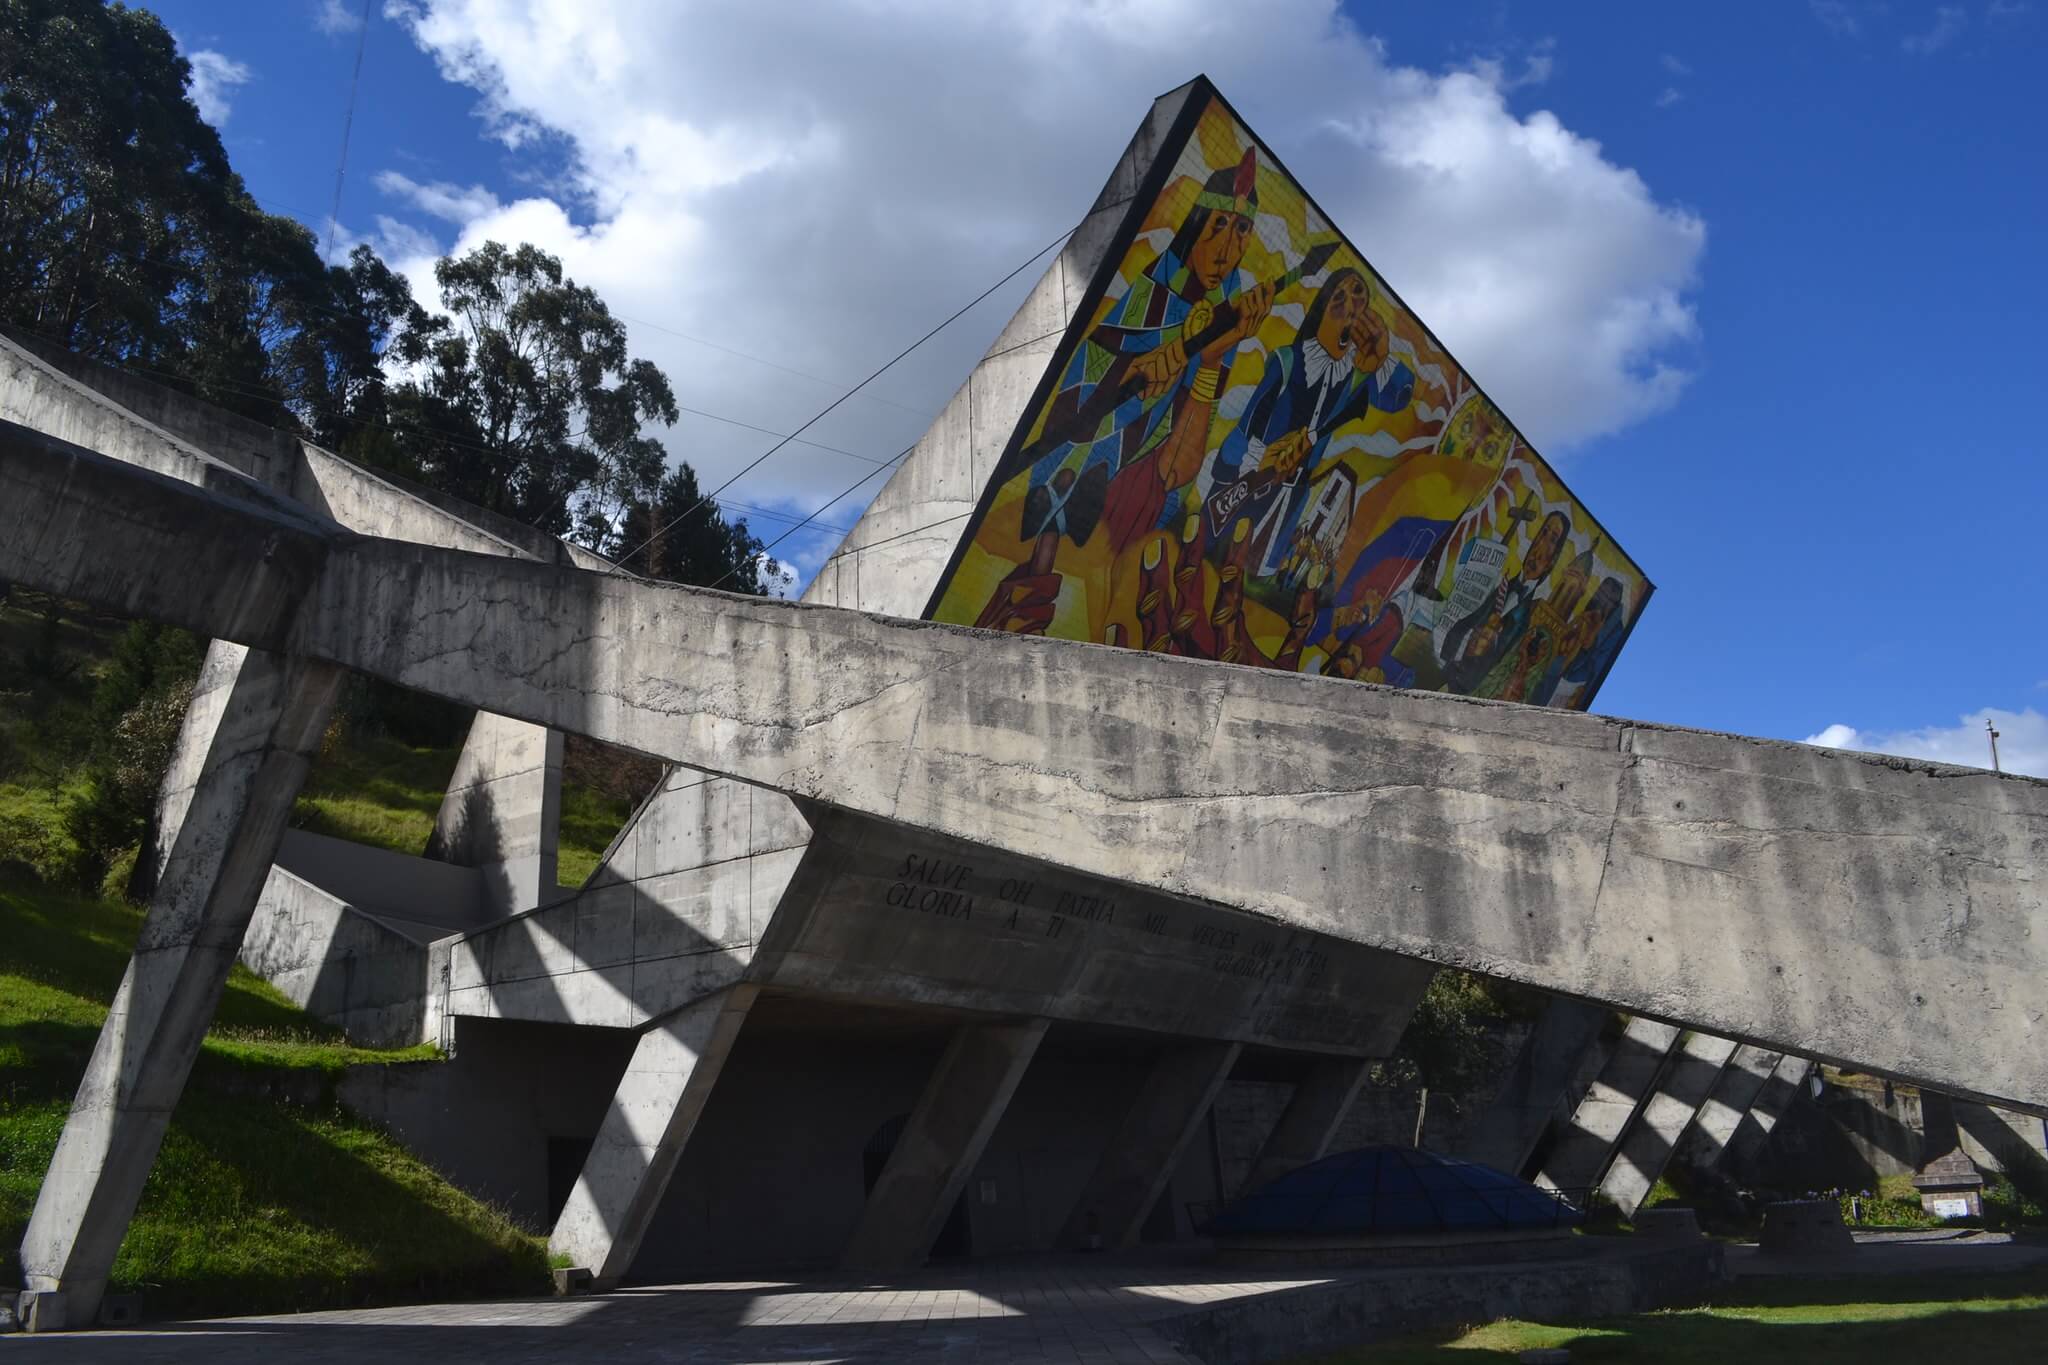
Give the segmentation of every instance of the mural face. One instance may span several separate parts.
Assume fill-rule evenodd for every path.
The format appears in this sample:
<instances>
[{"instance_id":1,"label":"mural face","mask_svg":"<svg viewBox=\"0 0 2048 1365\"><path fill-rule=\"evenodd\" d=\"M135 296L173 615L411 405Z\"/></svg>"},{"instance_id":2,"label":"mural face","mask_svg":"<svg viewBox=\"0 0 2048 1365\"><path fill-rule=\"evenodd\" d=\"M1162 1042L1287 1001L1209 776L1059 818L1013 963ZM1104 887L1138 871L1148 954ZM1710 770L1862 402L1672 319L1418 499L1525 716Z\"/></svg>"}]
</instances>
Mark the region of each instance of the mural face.
<instances>
[{"instance_id":1,"label":"mural face","mask_svg":"<svg viewBox=\"0 0 2048 1365\"><path fill-rule=\"evenodd\" d=\"M1198 94L1177 156L1169 145L1163 185L1127 232L1115 276L1082 309L1026 422L1015 435L928 615L937 620L1537 704L1586 708L1645 603L1652 587L1537 454L1213 92Z\"/></svg>"}]
</instances>

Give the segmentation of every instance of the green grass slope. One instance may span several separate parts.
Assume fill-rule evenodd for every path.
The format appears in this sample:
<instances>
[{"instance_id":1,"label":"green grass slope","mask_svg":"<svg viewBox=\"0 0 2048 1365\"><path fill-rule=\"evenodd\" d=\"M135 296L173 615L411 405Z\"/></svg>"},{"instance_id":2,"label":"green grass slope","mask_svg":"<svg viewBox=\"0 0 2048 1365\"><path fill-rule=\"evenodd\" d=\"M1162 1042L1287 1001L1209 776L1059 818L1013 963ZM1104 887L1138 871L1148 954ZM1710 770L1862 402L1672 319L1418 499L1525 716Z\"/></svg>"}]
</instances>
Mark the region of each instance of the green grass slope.
<instances>
[{"instance_id":1,"label":"green grass slope","mask_svg":"<svg viewBox=\"0 0 2048 1365\"><path fill-rule=\"evenodd\" d=\"M336 1079L352 1063L424 1061L435 1056L429 1047L387 1053L356 1048L298 1010L261 980L237 966L114 1268L114 1289L142 1291L151 1316L268 1312L544 1290L547 1265L543 1240L450 1185L379 1130L348 1117L327 1099L302 1105L270 1098L265 1091L332 1092L310 1078ZM17 1277L16 1250L80 1077L140 924L140 912L121 903L0 887L0 1244L8 1258L0 1273Z\"/></svg>"}]
</instances>

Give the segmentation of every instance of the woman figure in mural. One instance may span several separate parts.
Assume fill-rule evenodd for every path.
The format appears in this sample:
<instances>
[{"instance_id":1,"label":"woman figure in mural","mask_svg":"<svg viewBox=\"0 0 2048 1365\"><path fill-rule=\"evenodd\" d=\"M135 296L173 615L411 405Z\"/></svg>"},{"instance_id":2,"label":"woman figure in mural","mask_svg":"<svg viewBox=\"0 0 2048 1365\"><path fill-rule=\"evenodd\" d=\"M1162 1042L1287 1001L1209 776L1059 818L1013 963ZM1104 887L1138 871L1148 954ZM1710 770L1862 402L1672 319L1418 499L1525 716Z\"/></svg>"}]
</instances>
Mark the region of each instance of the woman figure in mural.
<instances>
[{"instance_id":1,"label":"woman figure in mural","mask_svg":"<svg viewBox=\"0 0 2048 1365\"><path fill-rule=\"evenodd\" d=\"M1469 695L1490 696L1482 687L1502 657L1517 648L1529 626L1531 610L1547 587L1547 580L1570 533L1570 518L1559 509L1546 513L1524 556L1520 571L1512 580L1503 583L1489 599L1451 627L1443 643L1444 673L1452 689Z\"/></svg>"},{"instance_id":2,"label":"woman figure in mural","mask_svg":"<svg viewBox=\"0 0 2048 1365\"><path fill-rule=\"evenodd\" d=\"M1040 437L1025 450L1034 490L1050 485L1062 470L1074 473L1076 496L1106 505L1112 530L1127 544L1133 522L1154 520L1165 492L1157 468L1136 479L1137 464L1165 446L1191 399L1201 408L1186 419L1206 431L1208 411L1225 381L1239 341L1256 332L1271 304L1272 288L1253 285L1239 268L1253 228L1257 202L1255 154L1248 149L1237 166L1212 173L1165 251L1135 279L1076 350L1045 416ZM1189 342L1209 330L1226 305L1233 319L1227 328L1190 354ZM1032 516L1042 505L1027 497L1022 538L1034 542L1046 527ZM1078 545L1093 531L1092 523L1067 527ZM1152 504L1153 518L1137 516L1132 501Z\"/></svg>"}]
</instances>

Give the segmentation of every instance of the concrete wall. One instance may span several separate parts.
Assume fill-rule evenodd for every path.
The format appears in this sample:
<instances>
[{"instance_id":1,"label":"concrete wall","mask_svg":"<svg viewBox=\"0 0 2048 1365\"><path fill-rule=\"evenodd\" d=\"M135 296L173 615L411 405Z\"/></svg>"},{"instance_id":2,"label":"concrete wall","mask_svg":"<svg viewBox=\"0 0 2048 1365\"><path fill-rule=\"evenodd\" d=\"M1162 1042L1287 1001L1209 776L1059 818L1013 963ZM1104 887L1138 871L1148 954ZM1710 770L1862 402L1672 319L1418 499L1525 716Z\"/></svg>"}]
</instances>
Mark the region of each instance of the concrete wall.
<instances>
[{"instance_id":1,"label":"concrete wall","mask_svg":"<svg viewBox=\"0 0 2048 1365\"><path fill-rule=\"evenodd\" d=\"M476 926L486 915L477 872L296 830L286 834L241 946L240 960L315 1017L343 1029L353 1041L368 1046L406 1046L423 1040L429 993L428 943L451 930Z\"/></svg>"},{"instance_id":2,"label":"concrete wall","mask_svg":"<svg viewBox=\"0 0 2048 1365\"><path fill-rule=\"evenodd\" d=\"M297 441L287 434L155 382L74 353L46 339L12 328L0 328L0 416L109 453L124 450L139 454L167 436L171 444L217 459L256 481L280 492L292 492ZM62 376L65 386L51 385L50 376ZM168 458L168 449L144 459ZM72 397L58 396L68 386Z\"/></svg>"},{"instance_id":3,"label":"concrete wall","mask_svg":"<svg viewBox=\"0 0 2048 1365\"><path fill-rule=\"evenodd\" d=\"M557 873L563 751L563 734L480 711L473 721L448 784L425 855L478 871L485 899L497 916L518 913L560 899Z\"/></svg>"},{"instance_id":4,"label":"concrete wall","mask_svg":"<svg viewBox=\"0 0 2048 1365\"><path fill-rule=\"evenodd\" d=\"M586 1140L596 1132L633 1048L633 1035L624 1031L493 1020L452 1020L453 1060L412 1065L352 1067L339 1088L338 1099L355 1114L389 1129L405 1146L468 1191L499 1206L531 1231L545 1232L553 1213L548 1206L548 1139Z\"/></svg>"},{"instance_id":5,"label":"concrete wall","mask_svg":"<svg viewBox=\"0 0 2048 1365\"><path fill-rule=\"evenodd\" d=\"M688 769L677 768L615 843L605 862L580 894L493 925L448 945L450 975L444 1008L451 1014L635 1028L739 979L802 856L810 834L793 804L778 794L731 782L710 783Z\"/></svg>"}]
</instances>

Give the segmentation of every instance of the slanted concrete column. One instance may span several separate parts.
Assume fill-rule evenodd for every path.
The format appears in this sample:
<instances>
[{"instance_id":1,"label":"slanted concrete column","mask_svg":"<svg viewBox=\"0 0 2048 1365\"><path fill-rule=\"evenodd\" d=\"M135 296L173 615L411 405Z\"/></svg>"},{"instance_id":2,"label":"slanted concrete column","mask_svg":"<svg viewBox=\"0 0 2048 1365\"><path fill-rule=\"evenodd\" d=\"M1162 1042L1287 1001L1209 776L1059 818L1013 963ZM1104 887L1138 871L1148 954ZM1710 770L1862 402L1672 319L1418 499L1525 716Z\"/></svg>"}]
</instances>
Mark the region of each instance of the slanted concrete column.
<instances>
[{"instance_id":1,"label":"slanted concrete column","mask_svg":"<svg viewBox=\"0 0 2048 1365\"><path fill-rule=\"evenodd\" d=\"M1278 1121L1262 1145L1243 1186L1243 1193L1254 1192L1270 1181L1319 1159L1326 1154L1373 1062L1367 1058L1326 1058L1315 1061L1296 1087Z\"/></svg>"},{"instance_id":2,"label":"slanted concrete column","mask_svg":"<svg viewBox=\"0 0 2048 1365\"><path fill-rule=\"evenodd\" d=\"M722 990L655 1022L642 1033L575 1186L550 1235L550 1252L590 1270L599 1287L613 1285L628 1271L758 991L745 983Z\"/></svg>"},{"instance_id":3,"label":"slanted concrete column","mask_svg":"<svg viewBox=\"0 0 2048 1365\"><path fill-rule=\"evenodd\" d=\"M1717 1164L1741 1122L1784 1057L1779 1051L1743 1044L1735 1050L1707 1102L1698 1113L1683 1148L1683 1158L1687 1164L1706 1171Z\"/></svg>"},{"instance_id":4,"label":"slanted concrete column","mask_svg":"<svg viewBox=\"0 0 2048 1365\"><path fill-rule=\"evenodd\" d=\"M1728 1144L1727 1153L1742 1168L1753 1162L1778 1121L1799 1093L1815 1064L1808 1059L1787 1053L1781 1059Z\"/></svg>"},{"instance_id":5,"label":"slanted concrete column","mask_svg":"<svg viewBox=\"0 0 2048 1365\"><path fill-rule=\"evenodd\" d=\"M221 993L341 685L340 669L218 643L210 649L167 776L157 820L162 857L154 897L36 1201L21 1252L27 1289L54 1296L37 1308L40 1326L92 1324L111 1266Z\"/></svg>"},{"instance_id":6,"label":"slanted concrete column","mask_svg":"<svg viewBox=\"0 0 2048 1365\"><path fill-rule=\"evenodd\" d=\"M1048 1027L1047 1019L960 1025L927 1083L879 1177L840 1264L847 1269L873 1271L901 1270L922 1264L979 1159Z\"/></svg>"},{"instance_id":7,"label":"slanted concrete column","mask_svg":"<svg viewBox=\"0 0 2048 1365\"><path fill-rule=\"evenodd\" d=\"M2038 1200L2048 1196L2048 1122L2037 1116L1970 1101L1956 1100L1953 1107L1966 1153L1984 1169L2003 1172L2020 1188Z\"/></svg>"},{"instance_id":8,"label":"slanted concrete column","mask_svg":"<svg viewBox=\"0 0 2048 1365\"><path fill-rule=\"evenodd\" d=\"M1600 1033L1611 1012L1604 1007L1562 997L1552 999L1541 1014L1501 1086L1473 1127L1458 1156L1518 1177L1549 1126L1571 1112L1580 1098L1573 1087L1587 1084L1580 1067L1590 1066L1586 1054L1599 1046Z\"/></svg>"},{"instance_id":9,"label":"slanted concrete column","mask_svg":"<svg viewBox=\"0 0 2048 1365\"><path fill-rule=\"evenodd\" d=\"M1621 1143L1599 1188L1631 1219L1663 1173L1692 1120L1707 1101L1737 1046L1733 1041L1693 1031L1684 1036L1646 1103L1642 1105Z\"/></svg>"},{"instance_id":10,"label":"slanted concrete column","mask_svg":"<svg viewBox=\"0 0 2048 1365\"><path fill-rule=\"evenodd\" d=\"M1537 1177L1537 1183L1578 1197L1598 1186L1631 1120L1650 1092L1681 1032L1677 1027L1638 1017L1630 1021L1619 1044L1582 1100Z\"/></svg>"},{"instance_id":11,"label":"slanted concrete column","mask_svg":"<svg viewBox=\"0 0 2048 1365\"><path fill-rule=\"evenodd\" d=\"M1068 1219L1059 1240L1064 1247L1092 1246L1097 1235L1108 1248L1136 1246L1146 1221L1242 1051L1240 1043L1205 1041L1170 1045L1154 1061Z\"/></svg>"},{"instance_id":12,"label":"slanted concrete column","mask_svg":"<svg viewBox=\"0 0 2048 1365\"><path fill-rule=\"evenodd\" d=\"M486 896L500 914L519 913L556 897L559 830L564 737L561 732L481 711L477 713L438 813L425 853L429 857L482 870Z\"/></svg>"}]
</instances>

